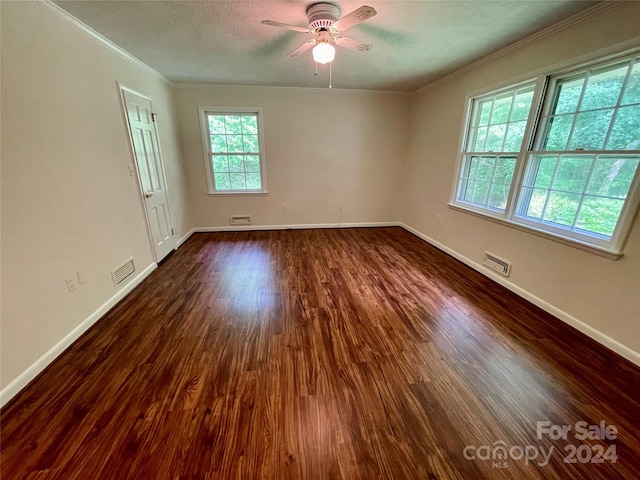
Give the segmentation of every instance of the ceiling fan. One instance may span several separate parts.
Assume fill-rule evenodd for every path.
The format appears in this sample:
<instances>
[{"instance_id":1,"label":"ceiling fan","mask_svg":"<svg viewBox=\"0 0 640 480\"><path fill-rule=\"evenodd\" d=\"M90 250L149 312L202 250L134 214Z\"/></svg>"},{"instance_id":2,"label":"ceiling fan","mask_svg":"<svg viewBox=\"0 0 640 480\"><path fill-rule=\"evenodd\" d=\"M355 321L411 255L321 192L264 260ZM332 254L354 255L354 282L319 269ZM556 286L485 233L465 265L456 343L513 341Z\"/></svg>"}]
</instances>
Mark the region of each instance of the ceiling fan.
<instances>
[{"instance_id":1,"label":"ceiling fan","mask_svg":"<svg viewBox=\"0 0 640 480\"><path fill-rule=\"evenodd\" d=\"M309 24L308 28L292 25L270 20L264 20L260 23L267 25L313 35L314 37L287 55L291 58L297 57L309 49L313 47L313 58L318 63L324 64L332 62L335 57L335 45L362 52L370 51L373 45L362 43L355 39L343 36L342 32L378 14L375 9L365 5L340 18L340 8L332 3L313 3L307 10Z\"/></svg>"}]
</instances>

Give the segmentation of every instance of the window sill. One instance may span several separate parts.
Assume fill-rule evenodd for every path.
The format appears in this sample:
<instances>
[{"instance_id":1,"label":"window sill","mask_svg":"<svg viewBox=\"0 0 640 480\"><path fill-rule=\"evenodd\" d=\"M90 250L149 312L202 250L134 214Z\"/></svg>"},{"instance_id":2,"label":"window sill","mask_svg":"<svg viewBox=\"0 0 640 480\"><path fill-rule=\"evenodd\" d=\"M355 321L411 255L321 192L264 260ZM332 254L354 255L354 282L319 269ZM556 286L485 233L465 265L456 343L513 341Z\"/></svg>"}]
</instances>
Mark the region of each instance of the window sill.
<instances>
[{"instance_id":1,"label":"window sill","mask_svg":"<svg viewBox=\"0 0 640 480\"><path fill-rule=\"evenodd\" d=\"M521 231L539 236L575 248L604 257L611 260L617 260L624 255L621 251L612 250L597 246L592 245L570 238L564 237L530 227L505 219L496 217L453 203L448 203L449 207L455 210L473 215L493 222L511 227Z\"/></svg>"},{"instance_id":2,"label":"window sill","mask_svg":"<svg viewBox=\"0 0 640 480\"><path fill-rule=\"evenodd\" d=\"M208 192L207 195L212 197L223 196L261 196L266 195L270 192L266 191L247 192L239 191L230 191L228 192Z\"/></svg>"}]
</instances>

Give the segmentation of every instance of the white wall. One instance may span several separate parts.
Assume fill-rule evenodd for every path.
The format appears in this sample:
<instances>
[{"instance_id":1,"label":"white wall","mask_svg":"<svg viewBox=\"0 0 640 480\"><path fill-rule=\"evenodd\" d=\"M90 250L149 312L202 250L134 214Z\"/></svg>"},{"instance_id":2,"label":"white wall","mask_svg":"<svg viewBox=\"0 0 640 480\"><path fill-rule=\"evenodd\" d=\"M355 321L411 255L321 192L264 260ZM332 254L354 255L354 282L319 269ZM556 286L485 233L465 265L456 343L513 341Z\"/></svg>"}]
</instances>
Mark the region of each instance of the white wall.
<instances>
[{"instance_id":1,"label":"white wall","mask_svg":"<svg viewBox=\"0 0 640 480\"><path fill-rule=\"evenodd\" d=\"M1 2L2 81L1 85L2 199L2 305L0 359L2 366L0 385L4 388L116 294L110 275L112 268L133 256L139 272L154 263L144 220L142 204L136 178L129 175L128 168L132 161L116 80L151 95L158 113L161 146L163 150L173 218L180 235L191 228L181 168L169 87L160 77L113 52L45 8L32 2ZM72 292L67 292L64 277L75 277L77 269L85 273L87 282Z\"/></svg>"},{"instance_id":2,"label":"white wall","mask_svg":"<svg viewBox=\"0 0 640 480\"><path fill-rule=\"evenodd\" d=\"M199 227L214 227L229 226L228 216L250 214L254 225L329 224L340 221L339 208L343 208L343 223L397 221L398 180L405 162L408 133L408 96L404 94L285 88L235 87L188 88L183 86L174 89L175 104L189 182L195 225ZM208 196L203 150L197 106L236 107L262 107L264 117L264 132L269 194L261 196ZM286 212L281 211L281 204L286 204Z\"/></svg>"},{"instance_id":3,"label":"white wall","mask_svg":"<svg viewBox=\"0 0 640 480\"><path fill-rule=\"evenodd\" d=\"M491 89L541 69L573 59L598 58L598 51L637 37L639 33L640 2L628 2L623 4L471 71L448 77L416 94L411 120L412 132L409 160L406 176L401 221L473 262L481 263L484 251L490 251L513 262L511 281L514 287L521 288L636 352L640 354L640 222L636 221L627 243L624 257L615 261L455 210L448 207L465 110L466 94Z\"/></svg>"}]
</instances>

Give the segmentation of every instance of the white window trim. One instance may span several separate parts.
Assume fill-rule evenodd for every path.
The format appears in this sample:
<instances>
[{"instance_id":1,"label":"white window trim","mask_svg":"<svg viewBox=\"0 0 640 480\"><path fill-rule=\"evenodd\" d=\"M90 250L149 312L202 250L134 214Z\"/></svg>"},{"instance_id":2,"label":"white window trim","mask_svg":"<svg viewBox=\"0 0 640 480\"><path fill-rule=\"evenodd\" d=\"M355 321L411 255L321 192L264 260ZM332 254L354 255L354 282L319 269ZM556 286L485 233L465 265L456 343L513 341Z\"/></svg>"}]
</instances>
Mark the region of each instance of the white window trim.
<instances>
[{"instance_id":1,"label":"white window trim","mask_svg":"<svg viewBox=\"0 0 640 480\"><path fill-rule=\"evenodd\" d=\"M576 238L559 229L555 230L538 228L533 222L524 221L515 215L519 199L523 179L526 170L527 158L534 153L534 143L539 137L537 129L545 127L541 123L543 112L550 105L543 96L547 93L552 93L549 83L551 78L561 75L567 75L600 63L603 64L637 55L640 51L636 48L583 61L578 65L569 63L556 67L551 71L539 70L535 78L536 84L530 113L528 117L521 150L518 155L507 206L504 212L495 211L487 208L477 207L469 203L458 201L458 192L461 171L464 161L468 140L469 128L472 112L472 100L518 88L534 79L523 80L522 77L512 82L501 82L499 88L477 91L467 94L465 98L465 113L462 120L461 135L452 183L451 193L448 206L453 209L480 217L577 248L614 260L621 258L635 219L640 209L640 166L636 171L622 212L608 245L588 242L580 238Z\"/></svg>"},{"instance_id":2,"label":"white window trim","mask_svg":"<svg viewBox=\"0 0 640 480\"><path fill-rule=\"evenodd\" d=\"M240 107L213 107L199 106L198 108L205 165L208 191L208 196L240 196L244 195L248 196L263 195L268 194L267 184L266 155L264 137L263 111L261 107L256 108ZM260 162L261 190L236 190L216 191L214 183L211 146L209 135L207 116L208 113L221 114L241 114L250 113L257 114L258 124L258 137L260 152Z\"/></svg>"}]
</instances>

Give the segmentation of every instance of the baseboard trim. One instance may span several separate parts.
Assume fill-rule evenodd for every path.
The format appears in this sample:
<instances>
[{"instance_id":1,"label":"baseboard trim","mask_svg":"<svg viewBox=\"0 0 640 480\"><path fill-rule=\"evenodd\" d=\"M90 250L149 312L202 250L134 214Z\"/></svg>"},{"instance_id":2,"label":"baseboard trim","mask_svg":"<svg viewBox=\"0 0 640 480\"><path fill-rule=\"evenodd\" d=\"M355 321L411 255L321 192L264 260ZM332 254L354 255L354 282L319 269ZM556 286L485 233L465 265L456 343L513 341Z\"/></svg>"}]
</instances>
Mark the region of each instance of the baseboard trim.
<instances>
[{"instance_id":1,"label":"baseboard trim","mask_svg":"<svg viewBox=\"0 0 640 480\"><path fill-rule=\"evenodd\" d=\"M195 233L195 229L191 228L184 236L177 240L174 250L176 250L190 238L193 233Z\"/></svg>"},{"instance_id":2,"label":"baseboard trim","mask_svg":"<svg viewBox=\"0 0 640 480\"><path fill-rule=\"evenodd\" d=\"M481 265L466 257L419 231L399 221L399 226L428 243L465 264L511 291L517 295L525 299L562 321L588 336L597 342L635 364L640 366L640 353L635 351L579 320L568 313L549 303Z\"/></svg>"},{"instance_id":3,"label":"baseboard trim","mask_svg":"<svg viewBox=\"0 0 640 480\"><path fill-rule=\"evenodd\" d=\"M8 402L25 387L76 340L92 326L106 313L152 273L157 267L157 263L152 263L124 286L113 296L70 332L61 340L5 387L0 392L0 407L4 406Z\"/></svg>"},{"instance_id":4,"label":"baseboard trim","mask_svg":"<svg viewBox=\"0 0 640 480\"><path fill-rule=\"evenodd\" d=\"M341 223L311 224L270 225L236 225L228 226L206 227L196 227L190 232L189 236L193 233L236 231L278 230L313 229L346 228L359 228L380 227L401 226L400 222L362 222L360 223Z\"/></svg>"},{"instance_id":5,"label":"baseboard trim","mask_svg":"<svg viewBox=\"0 0 640 480\"><path fill-rule=\"evenodd\" d=\"M314 228L356 228L379 227L400 227L400 222L361 222L357 223L300 223L288 225L232 225L221 227L195 227L190 230L176 242L175 251L179 248L195 233L220 232L244 232L254 230L300 230Z\"/></svg>"},{"instance_id":6,"label":"baseboard trim","mask_svg":"<svg viewBox=\"0 0 640 480\"><path fill-rule=\"evenodd\" d=\"M195 233L219 232L232 231L252 231L300 229L333 228L358 228L379 227L400 226L400 222L364 222L360 223L319 224L302 224L280 225L237 225L227 226L205 227L195 227L191 229L182 237L177 241L174 250L176 250L180 247Z\"/></svg>"}]
</instances>

